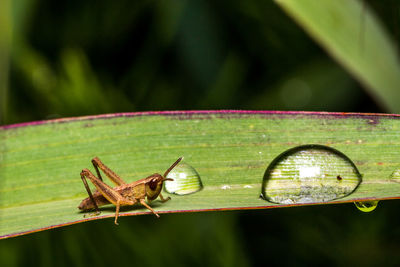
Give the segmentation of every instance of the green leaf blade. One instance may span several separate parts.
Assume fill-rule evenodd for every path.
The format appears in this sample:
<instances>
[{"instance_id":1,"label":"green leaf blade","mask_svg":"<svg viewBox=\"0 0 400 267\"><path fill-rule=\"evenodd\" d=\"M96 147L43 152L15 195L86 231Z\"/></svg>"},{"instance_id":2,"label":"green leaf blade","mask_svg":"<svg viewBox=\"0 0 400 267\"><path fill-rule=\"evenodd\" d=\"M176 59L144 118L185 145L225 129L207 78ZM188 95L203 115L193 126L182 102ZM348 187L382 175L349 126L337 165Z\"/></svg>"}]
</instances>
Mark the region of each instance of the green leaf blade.
<instances>
[{"instance_id":1,"label":"green leaf blade","mask_svg":"<svg viewBox=\"0 0 400 267\"><path fill-rule=\"evenodd\" d=\"M0 136L2 143L0 155L0 236L4 238L84 221L114 216L115 207L111 205L103 207L101 217L85 217L77 208L81 200L88 197L79 175L83 167L93 170L90 160L96 156L126 181L132 182L157 172L162 173L179 157L184 156L186 162L195 168L201 178L204 188L199 192L184 196L170 195L172 200L165 203L152 202L152 207L158 212L173 212L251 209L296 206L271 203L259 198L265 170L275 157L288 149L305 144L320 144L338 149L353 161L363 176L363 181L355 192L344 198L333 201L311 204L323 204L349 202L361 199L391 199L400 197L400 184L390 179L391 174L400 167L399 157L400 153L400 116L394 115L300 112L226 111L193 111L187 112L129 113L77 118L1 127ZM121 216L149 213L144 207L136 206L122 209Z\"/></svg>"},{"instance_id":2,"label":"green leaf blade","mask_svg":"<svg viewBox=\"0 0 400 267\"><path fill-rule=\"evenodd\" d=\"M400 99L400 93L398 89L400 85L400 64L397 52L393 43L379 21L365 4L357 0L336 0L320 1L306 0L302 1L290 0L276 0L276 2L300 24L312 37L363 84L378 101L390 111L400 113L400 108L397 100Z\"/></svg>"}]
</instances>

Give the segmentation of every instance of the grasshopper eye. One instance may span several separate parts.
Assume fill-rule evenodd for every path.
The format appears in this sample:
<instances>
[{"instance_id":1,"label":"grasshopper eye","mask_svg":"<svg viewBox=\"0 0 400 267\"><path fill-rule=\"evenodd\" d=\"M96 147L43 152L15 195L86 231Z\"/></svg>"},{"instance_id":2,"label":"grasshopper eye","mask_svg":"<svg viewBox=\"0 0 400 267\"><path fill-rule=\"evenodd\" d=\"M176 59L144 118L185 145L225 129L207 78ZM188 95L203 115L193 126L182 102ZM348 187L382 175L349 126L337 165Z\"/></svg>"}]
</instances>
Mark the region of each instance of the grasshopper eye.
<instances>
[{"instance_id":1,"label":"grasshopper eye","mask_svg":"<svg viewBox=\"0 0 400 267\"><path fill-rule=\"evenodd\" d=\"M149 186L151 190L155 190L157 187L158 182L157 179L153 179L149 182Z\"/></svg>"}]
</instances>

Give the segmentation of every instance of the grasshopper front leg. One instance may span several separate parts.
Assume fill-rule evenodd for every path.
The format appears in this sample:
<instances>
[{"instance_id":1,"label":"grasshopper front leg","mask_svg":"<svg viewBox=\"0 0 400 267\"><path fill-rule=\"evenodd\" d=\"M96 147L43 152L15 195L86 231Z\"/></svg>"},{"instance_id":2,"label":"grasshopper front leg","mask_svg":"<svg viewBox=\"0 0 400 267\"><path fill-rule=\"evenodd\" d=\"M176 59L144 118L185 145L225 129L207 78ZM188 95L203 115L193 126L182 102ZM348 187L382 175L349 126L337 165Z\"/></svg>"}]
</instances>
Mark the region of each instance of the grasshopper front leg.
<instances>
[{"instance_id":1,"label":"grasshopper front leg","mask_svg":"<svg viewBox=\"0 0 400 267\"><path fill-rule=\"evenodd\" d=\"M159 196L161 200L162 204L163 203L171 199L170 197L164 198L161 193L161 191L159 195Z\"/></svg>"},{"instance_id":2,"label":"grasshopper front leg","mask_svg":"<svg viewBox=\"0 0 400 267\"><path fill-rule=\"evenodd\" d=\"M120 194L108 185L106 184L101 180L92 174L88 169L84 169L81 173L81 177L86 189L88 192L90 198L94 204L95 207L98 212L98 207L96 202L95 201L88 185L86 181L86 177L87 178L94 184L97 189L108 201L116 206L115 220L115 224L118 224L117 221L119 214L119 210L121 205L133 205L137 202L125 198Z\"/></svg>"}]
</instances>

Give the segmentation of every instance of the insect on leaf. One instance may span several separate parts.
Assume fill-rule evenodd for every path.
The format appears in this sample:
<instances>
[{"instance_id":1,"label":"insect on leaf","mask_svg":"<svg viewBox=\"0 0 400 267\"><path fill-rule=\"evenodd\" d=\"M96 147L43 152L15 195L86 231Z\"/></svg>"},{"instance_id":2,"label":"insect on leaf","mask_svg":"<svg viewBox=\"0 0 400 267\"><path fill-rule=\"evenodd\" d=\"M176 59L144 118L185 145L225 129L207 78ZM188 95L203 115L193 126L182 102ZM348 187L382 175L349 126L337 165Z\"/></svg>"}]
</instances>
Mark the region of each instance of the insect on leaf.
<instances>
[{"instance_id":1,"label":"insect on leaf","mask_svg":"<svg viewBox=\"0 0 400 267\"><path fill-rule=\"evenodd\" d=\"M101 215L90 217L87 212L80 212L77 207L87 194L80 177L81 170L86 168L96 173L89 160L98 156L110 168L128 183L147 177L155 173L163 173L182 155L185 162L195 169L194 173L201 179L202 189L189 194L179 195L163 192L165 197L171 196L171 200L165 203L155 200L149 204L162 218L164 213L218 210L259 209L314 204L322 204L400 198L400 185L397 173L400 168L400 115L300 112L242 111L187 111L183 112L159 112L114 114L86 117L71 118L4 126L0 128L1 145L0 150L0 237L4 238L80 222L102 218L114 218L115 205L100 207ZM344 194L327 199L318 197L316 201L304 198L292 202L288 200L268 201L260 198L264 176L268 167L279 155L296 147L309 144L318 144L305 154L319 160L321 155L314 155L313 148L336 151L334 157L328 156L324 164L311 165L304 161L302 168L295 167L271 172L272 177L298 177L299 181L315 175L332 178L328 189L337 190L342 187ZM123 216L150 213L144 206L121 207L119 223L124 223ZM347 172L352 172L353 165L359 170L348 177ZM348 190L343 187L334 186L339 184L353 186ZM338 159L342 154L346 156L345 162ZM177 172L174 177L186 178ZM112 220L107 220L111 227L115 227ZM285 162L295 162L289 156ZM104 179L111 187L115 185Z\"/></svg>"}]
</instances>

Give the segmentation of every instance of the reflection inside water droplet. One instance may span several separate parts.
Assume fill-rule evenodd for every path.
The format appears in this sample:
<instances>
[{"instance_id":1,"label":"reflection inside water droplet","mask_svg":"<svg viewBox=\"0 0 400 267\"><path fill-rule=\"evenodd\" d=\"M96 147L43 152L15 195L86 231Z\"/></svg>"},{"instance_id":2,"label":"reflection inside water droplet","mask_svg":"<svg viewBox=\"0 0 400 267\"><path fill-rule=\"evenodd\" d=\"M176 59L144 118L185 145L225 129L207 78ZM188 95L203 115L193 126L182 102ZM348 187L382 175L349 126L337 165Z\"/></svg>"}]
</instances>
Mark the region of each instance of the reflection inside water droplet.
<instances>
[{"instance_id":1,"label":"reflection inside water droplet","mask_svg":"<svg viewBox=\"0 0 400 267\"><path fill-rule=\"evenodd\" d=\"M354 202L355 206L361 211L366 212L370 212L374 210L377 206L379 201L363 201L361 202Z\"/></svg>"},{"instance_id":2,"label":"reflection inside water droplet","mask_svg":"<svg viewBox=\"0 0 400 267\"><path fill-rule=\"evenodd\" d=\"M347 196L355 190L361 181L361 176L355 165L349 158L339 151L326 146L318 145L305 145L290 149L286 151L273 160L265 172L262 188L262 194L263 198L271 202L285 204L324 202Z\"/></svg>"},{"instance_id":3,"label":"reflection inside water droplet","mask_svg":"<svg viewBox=\"0 0 400 267\"><path fill-rule=\"evenodd\" d=\"M203 186L199 175L193 167L188 164L184 162L180 162L167 176L166 178L171 178L175 180L171 181L165 181L165 191L169 193L180 195L184 195L193 193L197 192L201 190Z\"/></svg>"}]
</instances>

